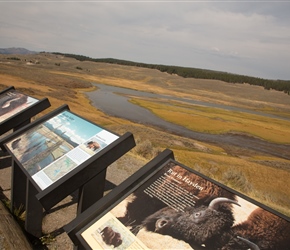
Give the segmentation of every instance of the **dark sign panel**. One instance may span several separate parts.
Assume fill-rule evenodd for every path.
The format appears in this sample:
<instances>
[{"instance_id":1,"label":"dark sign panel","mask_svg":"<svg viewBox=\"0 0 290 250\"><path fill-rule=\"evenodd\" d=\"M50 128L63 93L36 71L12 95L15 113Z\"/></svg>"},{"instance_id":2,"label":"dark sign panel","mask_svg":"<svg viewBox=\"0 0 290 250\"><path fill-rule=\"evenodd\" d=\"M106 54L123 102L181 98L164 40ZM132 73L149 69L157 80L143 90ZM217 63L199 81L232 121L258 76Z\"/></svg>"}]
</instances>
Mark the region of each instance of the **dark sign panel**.
<instances>
[{"instance_id":1,"label":"dark sign panel","mask_svg":"<svg viewBox=\"0 0 290 250\"><path fill-rule=\"evenodd\" d=\"M13 89L9 91L1 94L0 95L0 123L4 121L14 115L22 111L38 101L38 100L29 96L23 94Z\"/></svg>"},{"instance_id":2,"label":"dark sign panel","mask_svg":"<svg viewBox=\"0 0 290 250\"><path fill-rule=\"evenodd\" d=\"M58 180L81 164L114 141L120 137L94 124L89 122L66 110L44 122L26 131L21 135L6 143L7 148L12 152L14 156L36 183L43 190Z\"/></svg>"},{"instance_id":3,"label":"dark sign panel","mask_svg":"<svg viewBox=\"0 0 290 250\"><path fill-rule=\"evenodd\" d=\"M136 184L129 194L120 200L105 212L101 213L92 221L82 228L76 235L80 242L88 249L236 249L289 249L290 241L290 225L289 218L281 215L274 211L190 169L171 159L161 166L140 185Z\"/></svg>"}]
</instances>

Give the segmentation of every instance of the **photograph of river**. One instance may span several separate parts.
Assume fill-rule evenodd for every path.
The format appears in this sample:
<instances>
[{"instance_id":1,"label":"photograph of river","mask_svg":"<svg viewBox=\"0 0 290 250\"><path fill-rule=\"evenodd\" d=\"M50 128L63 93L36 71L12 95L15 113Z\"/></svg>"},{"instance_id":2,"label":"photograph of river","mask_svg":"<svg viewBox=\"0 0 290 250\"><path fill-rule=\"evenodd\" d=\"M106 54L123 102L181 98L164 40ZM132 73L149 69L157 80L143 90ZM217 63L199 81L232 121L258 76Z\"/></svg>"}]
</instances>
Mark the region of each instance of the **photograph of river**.
<instances>
[{"instance_id":1,"label":"photograph of river","mask_svg":"<svg viewBox=\"0 0 290 250\"><path fill-rule=\"evenodd\" d=\"M15 140L10 144L10 148L14 154L23 166L28 172L31 176L33 175L69 151L77 145L72 143L69 140L67 141L62 137L55 132L44 125L39 125L21 136Z\"/></svg>"},{"instance_id":2,"label":"photograph of river","mask_svg":"<svg viewBox=\"0 0 290 250\"><path fill-rule=\"evenodd\" d=\"M77 116L67 111L65 111L45 122L44 123L32 128L17 138L8 143L7 145L17 159L28 172L32 176L76 147L101 131L101 128L84 120Z\"/></svg>"}]
</instances>

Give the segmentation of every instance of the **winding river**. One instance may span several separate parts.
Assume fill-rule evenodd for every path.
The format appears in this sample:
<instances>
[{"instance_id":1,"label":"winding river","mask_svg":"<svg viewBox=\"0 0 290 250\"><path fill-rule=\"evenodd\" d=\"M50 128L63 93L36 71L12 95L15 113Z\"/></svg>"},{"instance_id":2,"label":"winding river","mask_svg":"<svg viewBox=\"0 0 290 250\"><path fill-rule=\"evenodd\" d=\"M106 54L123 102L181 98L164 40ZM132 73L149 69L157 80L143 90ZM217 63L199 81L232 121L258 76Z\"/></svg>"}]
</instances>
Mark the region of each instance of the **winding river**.
<instances>
[{"instance_id":1,"label":"winding river","mask_svg":"<svg viewBox=\"0 0 290 250\"><path fill-rule=\"evenodd\" d=\"M126 119L139 123L146 124L158 127L172 133L205 142L217 144L221 146L226 145L230 145L253 150L272 155L290 160L290 145L285 145L272 143L248 136L236 134L228 134L216 135L196 132L166 121L153 114L148 110L137 105L135 105L129 102L130 96L144 97L181 101L193 104L224 109L226 110L243 112L275 118L290 120L290 119L284 118L277 116L260 112L229 106L218 104L210 103L188 99L139 91L96 83L93 84L98 87L98 90L86 93L93 105L105 113L109 115Z\"/></svg>"}]
</instances>

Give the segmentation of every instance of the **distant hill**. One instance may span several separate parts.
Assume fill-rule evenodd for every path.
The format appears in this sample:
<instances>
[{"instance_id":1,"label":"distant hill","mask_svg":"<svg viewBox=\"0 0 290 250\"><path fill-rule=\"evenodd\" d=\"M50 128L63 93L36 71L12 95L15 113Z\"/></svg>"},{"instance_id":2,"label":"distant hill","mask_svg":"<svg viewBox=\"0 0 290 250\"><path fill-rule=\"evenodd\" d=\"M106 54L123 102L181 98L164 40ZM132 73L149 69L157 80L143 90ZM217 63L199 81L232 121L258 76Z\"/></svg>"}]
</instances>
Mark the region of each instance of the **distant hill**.
<instances>
[{"instance_id":1,"label":"distant hill","mask_svg":"<svg viewBox=\"0 0 290 250\"><path fill-rule=\"evenodd\" d=\"M53 52L55 54L64 56L74 58L80 61L90 61L107 63L147 68L156 69L162 72L166 72L170 74L174 74L185 78L208 79L220 80L225 82L242 84L247 83L251 85L263 86L267 90L273 89L278 91L282 91L290 95L290 80L287 81L283 80L276 80L264 79L256 77L247 76L218 71L203 69L185 67L175 66L161 65L141 63L124 60L121 60L112 58L108 58L96 59L85 56L65 53Z\"/></svg>"},{"instance_id":2,"label":"distant hill","mask_svg":"<svg viewBox=\"0 0 290 250\"><path fill-rule=\"evenodd\" d=\"M162 72L167 72L168 74L172 74L180 76L186 78L207 79L220 80L225 82L242 84L247 83L253 85L261 86L268 90L273 89L273 90L282 91L290 96L290 80L273 80L230 73L212 70L195 68L154 64L149 64L116 59L112 58L106 58L96 59L81 55L72 54L56 52L52 52L50 53L69 57L74 58L80 61L89 61L106 63L140 67L154 69L156 69ZM0 54L11 54L26 55L30 54L45 53L43 52L37 52L28 50L24 48L10 48L2 49L0 47Z\"/></svg>"},{"instance_id":3,"label":"distant hill","mask_svg":"<svg viewBox=\"0 0 290 250\"><path fill-rule=\"evenodd\" d=\"M10 48L0 48L0 54L20 54L24 55L31 54L35 54L39 52L37 52L28 50L24 48L17 48L14 47Z\"/></svg>"}]
</instances>

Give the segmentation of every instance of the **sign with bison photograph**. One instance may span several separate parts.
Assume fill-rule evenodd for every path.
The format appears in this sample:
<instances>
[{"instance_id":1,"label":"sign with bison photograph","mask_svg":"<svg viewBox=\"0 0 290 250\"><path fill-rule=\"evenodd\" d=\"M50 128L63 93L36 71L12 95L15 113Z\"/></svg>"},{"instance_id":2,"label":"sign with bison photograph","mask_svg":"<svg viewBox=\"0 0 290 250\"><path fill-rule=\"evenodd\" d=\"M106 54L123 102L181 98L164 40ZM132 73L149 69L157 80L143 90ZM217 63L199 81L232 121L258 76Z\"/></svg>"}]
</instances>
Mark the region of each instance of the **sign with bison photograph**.
<instances>
[{"instance_id":1,"label":"sign with bison photograph","mask_svg":"<svg viewBox=\"0 0 290 250\"><path fill-rule=\"evenodd\" d=\"M33 127L12 140L6 143L7 148L12 152L14 156L20 164L27 172L41 189L43 190L84 162L118 138L118 136L94 124L87 121L67 110L38 125Z\"/></svg>"},{"instance_id":2,"label":"sign with bison photograph","mask_svg":"<svg viewBox=\"0 0 290 250\"><path fill-rule=\"evenodd\" d=\"M79 231L77 236L87 249L216 249L231 250L262 249L266 250L283 249L289 249L290 243L290 226L289 217L281 216L277 213L254 201L184 166L174 160L170 159L158 168L156 172L147 178L142 184L138 185L115 205L92 221Z\"/></svg>"},{"instance_id":3,"label":"sign with bison photograph","mask_svg":"<svg viewBox=\"0 0 290 250\"><path fill-rule=\"evenodd\" d=\"M4 121L14 115L27 108L38 101L38 100L29 96L23 94L13 89L11 89L11 90L4 93L0 94L0 123Z\"/></svg>"}]
</instances>

